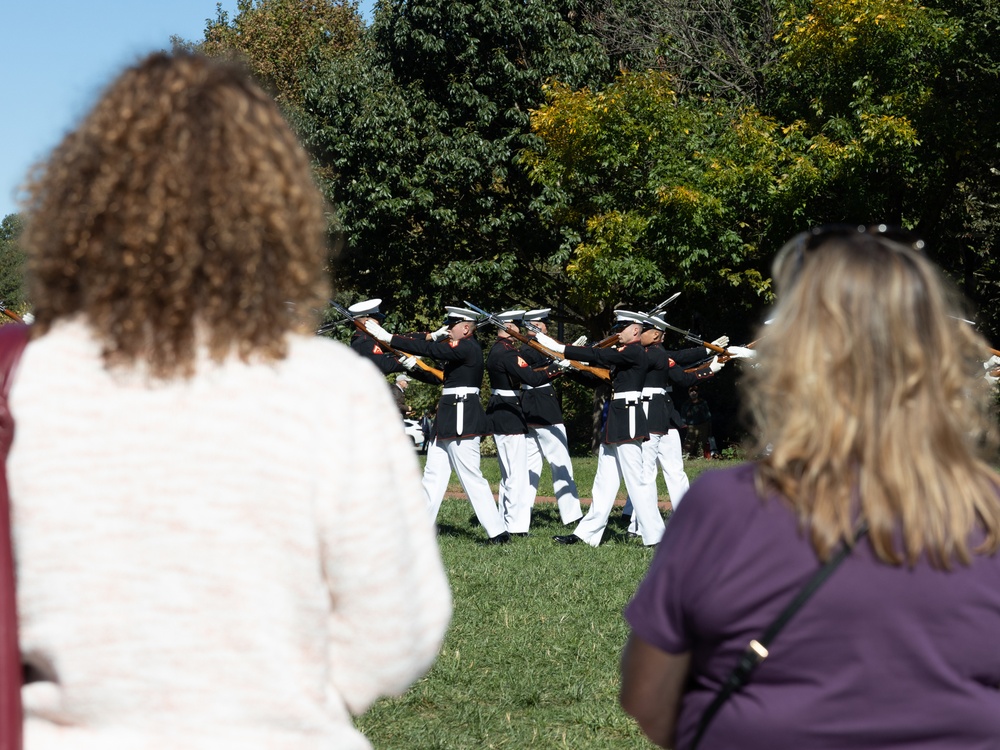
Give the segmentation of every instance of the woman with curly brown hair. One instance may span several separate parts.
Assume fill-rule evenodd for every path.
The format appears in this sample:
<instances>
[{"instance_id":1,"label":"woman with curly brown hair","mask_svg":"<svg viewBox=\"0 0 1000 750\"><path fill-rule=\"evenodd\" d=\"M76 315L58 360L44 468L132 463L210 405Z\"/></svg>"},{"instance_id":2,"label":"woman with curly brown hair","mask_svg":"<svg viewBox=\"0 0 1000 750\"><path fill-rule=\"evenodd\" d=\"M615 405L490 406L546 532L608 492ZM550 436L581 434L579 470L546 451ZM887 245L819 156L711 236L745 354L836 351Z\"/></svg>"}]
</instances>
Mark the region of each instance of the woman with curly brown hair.
<instances>
[{"instance_id":1,"label":"woman with curly brown hair","mask_svg":"<svg viewBox=\"0 0 1000 750\"><path fill-rule=\"evenodd\" d=\"M311 335L316 323L303 313L326 299L324 202L311 180L308 160L270 98L234 67L182 53L153 55L121 75L30 182L26 244L36 320L9 399L18 432L8 460L22 655L31 679L23 690L26 748L367 748L350 721L380 696L401 693L435 658L450 616L450 594L425 506L413 449L396 424L394 405L375 368L339 344ZM365 534L375 517L381 533Z\"/></svg>"},{"instance_id":2,"label":"woman with curly brown hair","mask_svg":"<svg viewBox=\"0 0 1000 750\"><path fill-rule=\"evenodd\" d=\"M758 364L741 383L756 433L755 462L701 476L670 522L651 568L625 613L632 630L622 658L622 703L654 741L666 747L701 749L1000 748L1000 553L1000 477L995 470L996 425L980 362L987 343L960 318L966 317L957 293L921 251L922 241L877 227L825 227L795 237L778 255L773 268L779 301L765 337L761 331ZM804 603L784 612L800 593L808 593Z\"/></svg>"}]
</instances>

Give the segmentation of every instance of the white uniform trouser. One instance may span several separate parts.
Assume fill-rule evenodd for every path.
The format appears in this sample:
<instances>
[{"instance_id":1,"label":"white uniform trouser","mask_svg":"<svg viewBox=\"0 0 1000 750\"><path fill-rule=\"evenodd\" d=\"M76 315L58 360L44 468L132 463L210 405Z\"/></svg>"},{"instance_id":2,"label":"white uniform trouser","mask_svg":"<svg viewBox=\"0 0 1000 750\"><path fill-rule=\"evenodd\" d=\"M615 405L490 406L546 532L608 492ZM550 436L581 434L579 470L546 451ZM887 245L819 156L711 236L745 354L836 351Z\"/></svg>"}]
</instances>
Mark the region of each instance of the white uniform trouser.
<instances>
[{"instance_id":1,"label":"white uniform trouser","mask_svg":"<svg viewBox=\"0 0 1000 750\"><path fill-rule=\"evenodd\" d=\"M678 429L670 429L666 434L651 434L649 440L643 445L643 463L646 480L655 487L657 479L657 466L661 468L673 511L676 510L689 487L689 480L684 470L682 445ZM638 531L638 522L634 514L628 530L634 533ZM631 503L628 503L622 513L627 515L631 509Z\"/></svg>"},{"instance_id":2,"label":"white uniform trouser","mask_svg":"<svg viewBox=\"0 0 1000 750\"><path fill-rule=\"evenodd\" d=\"M480 437L459 439L435 440L429 448L423 478L423 488L432 518L436 519L447 488L451 470L455 471L480 523L490 538L503 533L505 529L490 487L480 471ZM446 466L443 459L448 460Z\"/></svg>"},{"instance_id":3,"label":"white uniform trouser","mask_svg":"<svg viewBox=\"0 0 1000 750\"><path fill-rule=\"evenodd\" d=\"M567 524L574 523L583 516L573 472L573 466L569 452L567 435L564 423L550 426L529 427L527 443L527 464L529 480L528 501L529 508L534 504L542 468L543 455L550 465L554 490L562 523Z\"/></svg>"},{"instance_id":4,"label":"white uniform trouser","mask_svg":"<svg viewBox=\"0 0 1000 750\"><path fill-rule=\"evenodd\" d=\"M659 512L655 487L644 480L641 442L635 441L616 445L602 444L598 458L597 469L592 490L592 504L590 510L577 527L574 534L595 548L600 544L614 502L623 480L634 505L634 516L638 516L644 545L653 545L659 542L664 530L664 524Z\"/></svg>"},{"instance_id":5,"label":"white uniform trouser","mask_svg":"<svg viewBox=\"0 0 1000 750\"><path fill-rule=\"evenodd\" d=\"M501 476L498 501L500 514L507 531L511 533L527 533L530 525L532 503L529 500L530 485L528 475L526 455L527 436L523 434L510 435L494 434L497 451L497 455Z\"/></svg>"}]
</instances>

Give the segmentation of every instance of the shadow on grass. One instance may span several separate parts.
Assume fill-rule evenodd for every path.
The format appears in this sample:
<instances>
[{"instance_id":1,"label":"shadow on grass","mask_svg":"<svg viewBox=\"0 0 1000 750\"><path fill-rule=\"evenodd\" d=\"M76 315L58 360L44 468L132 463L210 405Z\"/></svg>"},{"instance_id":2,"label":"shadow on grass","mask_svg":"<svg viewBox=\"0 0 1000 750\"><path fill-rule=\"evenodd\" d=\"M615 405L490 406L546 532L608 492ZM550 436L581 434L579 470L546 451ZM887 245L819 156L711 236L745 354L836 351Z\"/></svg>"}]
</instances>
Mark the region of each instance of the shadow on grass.
<instances>
[{"instance_id":1,"label":"shadow on grass","mask_svg":"<svg viewBox=\"0 0 1000 750\"><path fill-rule=\"evenodd\" d=\"M532 524L553 524L562 525L557 506L548 502L544 504L536 504L532 511Z\"/></svg>"},{"instance_id":2,"label":"shadow on grass","mask_svg":"<svg viewBox=\"0 0 1000 750\"><path fill-rule=\"evenodd\" d=\"M449 537L457 539L466 539L474 541L482 541L482 535L479 531L480 528L477 522L473 530L445 523L437 523L438 537Z\"/></svg>"}]
</instances>

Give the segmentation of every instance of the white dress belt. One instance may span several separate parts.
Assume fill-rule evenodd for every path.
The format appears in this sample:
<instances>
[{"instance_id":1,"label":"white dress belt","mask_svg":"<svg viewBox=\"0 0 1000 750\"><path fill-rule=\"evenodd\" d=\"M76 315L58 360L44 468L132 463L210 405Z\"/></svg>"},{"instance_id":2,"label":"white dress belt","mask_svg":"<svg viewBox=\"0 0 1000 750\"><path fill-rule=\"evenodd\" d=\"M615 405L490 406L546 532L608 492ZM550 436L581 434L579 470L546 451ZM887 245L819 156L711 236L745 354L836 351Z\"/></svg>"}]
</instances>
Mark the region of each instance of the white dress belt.
<instances>
[{"instance_id":1,"label":"white dress belt","mask_svg":"<svg viewBox=\"0 0 1000 750\"><path fill-rule=\"evenodd\" d=\"M552 383L547 383L543 385L539 386L532 386L522 383L521 388L523 390L528 390L546 388L552 388Z\"/></svg>"},{"instance_id":2,"label":"white dress belt","mask_svg":"<svg viewBox=\"0 0 1000 750\"><path fill-rule=\"evenodd\" d=\"M476 387L451 387L442 389L442 395L479 395L480 389Z\"/></svg>"},{"instance_id":3,"label":"white dress belt","mask_svg":"<svg viewBox=\"0 0 1000 750\"><path fill-rule=\"evenodd\" d=\"M667 392L665 388L655 387L644 387L642 391L642 396L646 397L654 395L663 395Z\"/></svg>"},{"instance_id":4,"label":"white dress belt","mask_svg":"<svg viewBox=\"0 0 1000 750\"><path fill-rule=\"evenodd\" d=\"M613 393L612 398L614 400L637 400L642 397L642 392L638 391L627 391L625 392L617 392Z\"/></svg>"},{"instance_id":5,"label":"white dress belt","mask_svg":"<svg viewBox=\"0 0 1000 750\"><path fill-rule=\"evenodd\" d=\"M442 389L442 395L455 395L459 397L456 405L457 409L456 418L456 429L457 435L461 436L464 429L464 402L467 396L479 394L480 389L476 387L451 387Z\"/></svg>"},{"instance_id":6,"label":"white dress belt","mask_svg":"<svg viewBox=\"0 0 1000 750\"><path fill-rule=\"evenodd\" d=\"M493 395L504 397L516 398L518 396L518 392L513 390L501 389L497 389L492 391Z\"/></svg>"}]
</instances>

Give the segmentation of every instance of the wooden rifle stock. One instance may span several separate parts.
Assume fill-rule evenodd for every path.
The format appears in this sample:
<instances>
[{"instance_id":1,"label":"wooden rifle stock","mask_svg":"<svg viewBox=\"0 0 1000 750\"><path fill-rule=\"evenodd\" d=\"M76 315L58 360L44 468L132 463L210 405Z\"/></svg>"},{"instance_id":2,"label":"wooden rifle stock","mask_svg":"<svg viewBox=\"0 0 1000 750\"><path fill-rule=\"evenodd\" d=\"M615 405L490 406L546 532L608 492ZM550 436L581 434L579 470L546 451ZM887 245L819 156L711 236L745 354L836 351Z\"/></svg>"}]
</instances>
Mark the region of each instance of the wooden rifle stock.
<instances>
[{"instance_id":1,"label":"wooden rifle stock","mask_svg":"<svg viewBox=\"0 0 1000 750\"><path fill-rule=\"evenodd\" d=\"M712 360L710 359L702 363L693 367L685 368L685 372L691 373L706 369ZM733 358L731 354L726 353L717 355L719 363L723 363L727 362ZM746 345L745 348L752 349L758 343L759 339Z\"/></svg>"},{"instance_id":2,"label":"wooden rifle stock","mask_svg":"<svg viewBox=\"0 0 1000 750\"><path fill-rule=\"evenodd\" d=\"M435 376L442 384L444 381L444 374L442 370L435 368L416 356L396 349L384 342L379 342L379 344L398 356L414 357L417 367ZM359 331L369 335L364 326L352 318L352 322Z\"/></svg>"},{"instance_id":3,"label":"wooden rifle stock","mask_svg":"<svg viewBox=\"0 0 1000 750\"><path fill-rule=\"evenodd\" d=\"M594 348L606 348L610 347L614 345L618 342L619 338L617 334L613 334L598 342L594 346Z\"/></svg>"},{"instance_id":4,"label":"wooden rifle stock","mask_svg":"<svg viewBox=\"0 0 1000 750\"><path fill-rule=\"evenodd\" d=\"M18 323L24 324L24 321L22 317L12 311L8 309L4 303L0 302L0 313L2 313L11 319Z\"/></svg>"},{"instance_id":5,"label":"wooden rifle stock","mask_svg":"<svg viewBox=\"0 0 1000 750\"><path fill-rule=\"evenodd\" d=\"M533 339L518 332L512 331L503 326L502 330L504 330L512 337L550 358L554 360L564 360L564 356L545 347ZM590 373L606 381L610 381L610 374L609 370L603 368L591 366L581 362L573 360L567 360L573 368L581 371ZM502 321L496 324L499 325Z\"/></svg>"}]
</instances>

